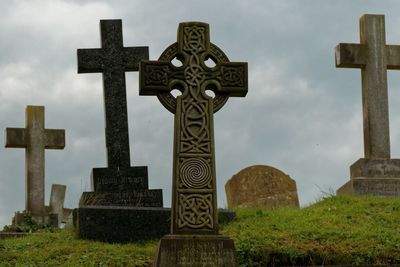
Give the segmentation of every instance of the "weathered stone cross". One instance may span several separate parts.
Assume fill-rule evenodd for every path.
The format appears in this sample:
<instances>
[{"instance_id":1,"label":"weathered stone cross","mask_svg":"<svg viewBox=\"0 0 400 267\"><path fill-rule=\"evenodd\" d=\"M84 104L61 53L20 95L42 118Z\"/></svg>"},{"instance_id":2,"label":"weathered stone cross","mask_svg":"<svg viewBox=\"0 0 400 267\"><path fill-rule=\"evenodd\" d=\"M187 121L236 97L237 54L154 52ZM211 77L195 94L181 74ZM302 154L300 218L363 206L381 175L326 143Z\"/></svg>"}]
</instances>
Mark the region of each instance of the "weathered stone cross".
<instances>
[{"instance_id":1,"label":"weathered stone cross","mask_svg":"<svg viewBox=\"0 0 400 267\"><path fill-rule=\"evenodd\" d=\"M392 159L390 153L387 77L387 69L400 69L400 46L396 45L387 45L385 39L385 23L383 15L365 15L360 18L360 44L339 44L336 48L336 67L361 68L362 86L363 119L364 123L364 158L360 158L350 166L350 180L337 190L337 194L377 195L384 196L400 196L400 159Z\"/></svg>"},{"instance_id":2,"label":"weathered stone cross","mask_svg":"<svg viewBox=\"0 0 400 267\"><path fill-rule=\"evenodd\" d=\"M44 216L46 212L45 205L45 173L45 149L63 149L65 146L65 130L57 129L45 129L44 106L26 106L26 128L6 128L6 147L21 148L25 148L26 160L26 186L25 209L31 212L33 216Z\"/></svg>"},{"instance_id":3,"label":"weathered stone cross","mask_svg":"<svg viewBox=\"0 0 400 267\"><path fill-rule=\"evenodd\" d=\"M219 110L225 103L230 95L244 97L247 93L247 63L230 62L224 53L216 46L209 41L209 25L201 22L189 22L179 24L178 33L178 41L169 47L163 52L158 61L141 61L140 66L140 95L156 95L162 104L175 115L174 142L173 191L171 228L172 234L218 234L218 229L214 146L213 127L213 113ZM175 57L182 62L182 66L176 67L171 62ZM205 61L210 58L217 64L211 68L206 65ZM170 93L174 89L181 90L182 94L176 98ZM205 90L212 90L215 94L214 98L207 95Z\"/></svg>"},{"instance_id":4,"label":"weathered stone cross","mask_svg":"<svg viewBox=\"0 0 400 267\"><path fill-rule=\"evenodd\" d=\"M387 78L387 69L400 69L400 46L396 45L386 45L385 38L385 23L383 15L365 15L360 18L360 44L352 44L340 43L336 48L336 66L348 68L361 68L362 84L363 119L364 123L364 148L365 158L376 159L386 159L390 158L390 147L389 126L388 103Z\"/></svg>"}]
</instances>

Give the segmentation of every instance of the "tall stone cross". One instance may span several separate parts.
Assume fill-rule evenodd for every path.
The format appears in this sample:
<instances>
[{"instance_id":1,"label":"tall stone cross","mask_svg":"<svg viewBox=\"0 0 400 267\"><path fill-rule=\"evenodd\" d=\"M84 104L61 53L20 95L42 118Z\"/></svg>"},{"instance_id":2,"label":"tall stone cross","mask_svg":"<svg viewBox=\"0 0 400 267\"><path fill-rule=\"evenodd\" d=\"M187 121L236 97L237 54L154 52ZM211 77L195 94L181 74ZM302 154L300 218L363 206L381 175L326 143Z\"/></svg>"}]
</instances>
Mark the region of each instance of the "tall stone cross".
<instances>
[{"instance_id":1,"label":"tall stone cross","mask_svg":"<svg viewBox=\"0 0 400 267\"><path fill-rule=\"evenodd\" d=\"M198 22L179 23L178 34L178 41L170 46L163 52L158 61L141 61L139 73L140 85L139 95L156 95L162 104L170 111L175 114L174 141L173 189L171 230L172 234L218 234L215 162L213 128L213 114L221 108L230 96L244 97L247 92L247 63L230 62L224 53L216 46L209 41L209 24ZM169 92L174 89L178 89L183 93L176 98ZM208 67L205 62L209 57L217 64L213 67ZM171 62L175 57L183 63L180 67L174 66ZM207 95L206 90L212 90L215 94L214 98Z\"/></svg>"},{"instance_id":2,"label":"tall stone cross","mask_svg":"<svg viewBox=\"0 0 400 267\"><path fill-rule=\"evenodd\" d=\"M45 149L63 149L65 146L65 130L59 129L45 129L45 125L44 106L26 106L26 128L6 128L6 147L17 148L25 148L26 162L26 186L25 209L31 212L33 216L44 216L46 212L45 205Z\"/></svg>"},{"instance_id":3,"label":"tall stone cross","mask_svg":"<svg viewBox=\"0 0 400 267\"><path fill-rule=\"evenodd\" d=\"M392 159L390 153L387 75L387 69L400 69L400 45L387 45L385 39L385 23L383 15L365 15L360 18L360 44L338 44L335 50L336 66L348 68L361 68L364 135L364 158L361 158L350 166L350 180L337 190L337 194L379 195L380 196L400 196L400 159Z\"/></svg>"},{"instance_id":4,"label":"tall stone cross","mask_svg":"<svg viewBox=\"0 0 400 267\"><path fill-rule=\"evenodd\" d=\"M91 205L121 206L147 206L158 207L162 206L162 190L148 190L147 166L141 166L131 167L130 156L128 124L125 75L125 71L138 71L140 61L148 58L148 47L123 47L122 20L100 20L101 48L87 49L78 49L77 53L78 59L78 73L103 73L103 82L105 117L105 134L108 168L93 168L92 173L92 187L96 193L105 193L101 195L84 192L81 199L90 200ZM83 201L82 206L89 203Z\"/></svg>"},{"instance_id":5,"label":"tall stone cross","mask_svg":"<svg viewBox=\"0 0 400 267\"><path fill-rule=\"evenodd\" d=\"M389 126L388 103L387 76L387 69L400 69L400 46L396 45L387 45L385 39L385 23L383 15L365 15L360 18L360 44L344 43L340 43L335 50L337 67L352 68L361 68L362 86L363 120L364 124L364 148L365 158L378 159L386 159L390 158L390 147Z\"/></svg>"},{"instance_id":6,"label":"tall stone cross","mask_svg":"<svg viewBox=\"0 0 400 267\"><path fill-rule=\"evenodd\" d=\"M126 96L125 71L138 71L140 60L148 59L148 47L123 47L122 24L122 20L100 20L101 44L102 48L86 49L78 49L78 73L103 73L104 104L105 112L106 138L107 159L109 168L114 169L125 168L130 167L130 155L128 125Z\"/></svg>"}]
</instances>

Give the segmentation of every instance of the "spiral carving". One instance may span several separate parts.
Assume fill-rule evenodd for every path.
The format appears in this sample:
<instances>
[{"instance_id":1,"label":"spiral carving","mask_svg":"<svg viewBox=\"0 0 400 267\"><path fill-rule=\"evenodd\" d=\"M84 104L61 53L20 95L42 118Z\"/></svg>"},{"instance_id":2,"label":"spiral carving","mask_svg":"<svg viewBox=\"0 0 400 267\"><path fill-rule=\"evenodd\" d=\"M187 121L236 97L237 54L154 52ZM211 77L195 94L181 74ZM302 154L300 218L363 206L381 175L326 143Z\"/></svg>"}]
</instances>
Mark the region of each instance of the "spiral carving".
<instances>
[{"instance_id":1,"label":"spiral carving","mask_svg":"<svg viewBox=\"0 0 400 267\"><path fill-rule=\"evenodd\" d=\"M201 158L191 158L183 161L180 168L180 174L181 180L184 186L188 188L192 188L196 189L203 188L209 185L211 178L211 167L209 163L205 159Z\"/></svg>"}]
</instances>

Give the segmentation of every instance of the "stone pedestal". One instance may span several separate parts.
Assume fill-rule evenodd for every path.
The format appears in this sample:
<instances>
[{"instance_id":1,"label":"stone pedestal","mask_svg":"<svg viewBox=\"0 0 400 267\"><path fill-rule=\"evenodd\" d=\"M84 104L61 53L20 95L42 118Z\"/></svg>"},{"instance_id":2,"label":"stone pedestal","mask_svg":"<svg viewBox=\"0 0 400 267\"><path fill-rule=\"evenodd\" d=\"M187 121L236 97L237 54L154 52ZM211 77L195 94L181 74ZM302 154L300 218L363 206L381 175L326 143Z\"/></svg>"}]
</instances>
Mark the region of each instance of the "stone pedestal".
<instances>
[{"instance_id":1,"label":"stone pedestal","mask_svg":"<svg viewBox=\"0 0 400 267\"><path fill-rule=\"evenodd\" d=\"M352 165L351 164L350 171L351 177L349 181L337 190L337 194L347 194L366 195L389 196L395 197L396 196L400 196L400 159L371 159L361 158Z\"/></svg>"},{"instance_id":2,"label":"stone pedestal","mask_svg":"<svg viewBox=\"0 0 400 267\"><path fill-rule=\"evenodd\" d=\"M142 240L159 239L170 232L171 216L171 209L159 207L132 207L110 206L82 206L74 211L74 224L78 228L80 238L115 243L124 243ZM219 217L219 223L228 222L232 221L235 217L235 213L230 210L221 210L218 211Z\"/></svg>"},{"instance_id":3,"label":"stone pedestal","mask_svg":"<svg viewBox=\"0 0 400 267\"><path fill-rule=\"evenodd\" d=\"M157 267L200 267L204 266L215 267L233 267L238 266L235 257L235 249L233 240L225 236L219 235L174 235L170 234L163 237L160 241L158 247L154 266Z\"/></svg>"},{"instance_id":4,"label":"stone pedestal","mask_svg":"<svg viewBox=\"0 0 400 267\"><path fill-rule=\"evenodd\" d=\"M31 215L34 222L39 225L45 225L47 224L52 227L58 227L58 215L56 214L47 214L43 215ZM25 219L24 214L21 212L15 212L14 216L12 219L12 224L15 225L23 225L27 223Z\"/></svg>"}]
</instances>

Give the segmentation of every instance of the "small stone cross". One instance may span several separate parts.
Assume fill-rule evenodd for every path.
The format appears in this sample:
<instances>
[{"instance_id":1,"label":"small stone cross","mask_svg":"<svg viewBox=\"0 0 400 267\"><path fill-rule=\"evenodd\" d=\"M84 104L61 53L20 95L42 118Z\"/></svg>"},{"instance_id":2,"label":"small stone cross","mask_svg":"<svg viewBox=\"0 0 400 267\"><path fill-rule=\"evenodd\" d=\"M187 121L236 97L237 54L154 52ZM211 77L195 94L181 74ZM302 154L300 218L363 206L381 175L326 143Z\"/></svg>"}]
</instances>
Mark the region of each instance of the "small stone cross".
<instances>
[{"instance_id":1,"label":"small stone cross","mask_svg":"<svg viewBox=\"0 0 400 267\"><path fill-rule=\"evenodd\" d=\"M65 146L65 130L59 129L45 129L44 106L26 106L26 128L6 128L6 147L19 148L25 148L26 160L26 188L25 209L29 211L34 215L46 215L45 204L45 149L63 149Z\"/></svg>"},{"instance_id":2,"label":"small stone cross","mask_svg":"<svg viewBox=\"0 0 400 267\"><path fill-rule=\"evenodd\" d=\"M158 61L141 61L139 73L140 85L139 95L156 95L162 104L175 115L174 142L173 191L171 228L172 234L218 234L217 207L213 127L213 113L219 110L226 102L229 96L244 97L247 93L247 63L230 62L224 53L210 41L208 24L199 22L179 23L178 34L178 41L170 46L163 52ZM176 98L170 93L174 89L178 89L183 94ZM182 62L182 66L176 66L170 62L175 58ZM213 68L205 65L209 58L216 64ZM208 90L214 91L215 97L207 95Z\"/></svg>"},{"instance_id":3,"label":"small stone cross","mask_svg":"<svg viewBox=\"0 0 400 267\"><path fill-rule=\"evenodd\" d=\"M364 123L364 148L365 158L376 159L390 159L390 153L389 121L388 108L387 69L400 69L400 46L396 45L387 45L385 39L385 23L383 15L365 15L360 18L360 44L341 43L335 48L336 64L337 67L353 68L361 68L362 86L363 119Z\"/></svg>"}]
</instances>

